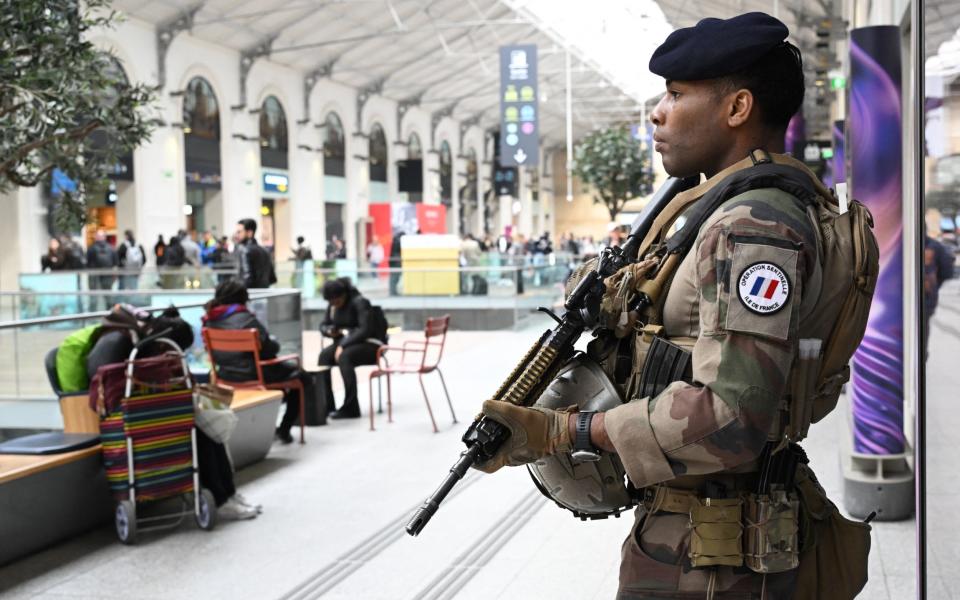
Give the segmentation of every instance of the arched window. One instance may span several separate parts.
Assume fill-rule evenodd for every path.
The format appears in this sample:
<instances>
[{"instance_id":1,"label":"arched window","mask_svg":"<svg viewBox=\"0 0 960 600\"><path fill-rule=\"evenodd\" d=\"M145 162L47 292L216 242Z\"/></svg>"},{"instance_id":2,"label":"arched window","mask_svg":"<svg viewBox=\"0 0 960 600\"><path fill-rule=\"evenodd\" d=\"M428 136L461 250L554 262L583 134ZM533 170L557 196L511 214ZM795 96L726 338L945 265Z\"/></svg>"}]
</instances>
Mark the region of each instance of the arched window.
<instances>
[{"instance_id":1,"label":"arched window","mask_svg":"<svg viewBox=\"0 0 960 600\"><path fill-rule=\"evenodd\" d=\"M441 203L448 206L452 205L452 158L450 146L447 141L443 141L440 150L440 195Z\"/></svg>"},{"instance_id":2,"label":"arched window","mask_svg":"<svg viewBox=\"0 0 960 600\"><path fill-rule=\"evenodd\" d=\"M388 158L386 138L383 129L378 123L374 123L371 129L369 141L369 165L370 181L387 182L387 168Z\"/></svg>"},{"instance_id":3,"label":"arched window","mask_svg":"<svg viewBox=\"0 0 960 600\"><path fill-rule=\"evenodd\" d=\"M217 99L213 90L209 83L203 77L195 77L188 83L183 102L183 129L185 134L203 139L220 140L220 128L219 109Z\"/></svg>"},{"instance_id":4,"label":"arched window","mask_svg":"<svg viewBox=\"0 0 960 600\"><path fill-rule=\"evenodd\" d=\"M345 176L345 145L344 132L341 120L336 113L331 112L326 115L324 130L324 140L323 144L324 154L324 175L341 176Z\"/></svg>"},{"instance_id":5,"label":"arched window","mask_svg":"<svg viewBox=\"0 0 960 600\"><path fill-rule=\"evenodd\" d=\"M277 98L273 96L268 96L261 106L259 118L259 133L261 148L261 164L264 166L287 169L288 135L285 113L282 106Z\"/></svg>"},{"instance_id":6,"label":"arched window","mask_svg":"<svg viewBox=\"0 0 960 600\"><path fill-rule=\"evenodd\" d=\"M113 110L122 92L129 87L129 80L123 67L119 60L111 54L104 52L99 55L101 72L107 77L111 84L104 87L98 99L101 108L107 111ZM85 149L85 153L94 156L105 157L116 149L116 138L111 128L100 127L90 133L88 137L89 143ZM117 157L117 162L109 166L108 176L114 179L133 180L133 162L131 150Z\"/></svg>"},{"instance_id":7,"label":"arched window","mask_svg":"<svg viewBox=\"0 0 960 600\"><path fill-rule=\"evenodd\" d=\"M415 133L411 133L408 142L408 147L407 156L408 160L422 160L422 145L419 136Z\"/></svg>"}]
</instances>

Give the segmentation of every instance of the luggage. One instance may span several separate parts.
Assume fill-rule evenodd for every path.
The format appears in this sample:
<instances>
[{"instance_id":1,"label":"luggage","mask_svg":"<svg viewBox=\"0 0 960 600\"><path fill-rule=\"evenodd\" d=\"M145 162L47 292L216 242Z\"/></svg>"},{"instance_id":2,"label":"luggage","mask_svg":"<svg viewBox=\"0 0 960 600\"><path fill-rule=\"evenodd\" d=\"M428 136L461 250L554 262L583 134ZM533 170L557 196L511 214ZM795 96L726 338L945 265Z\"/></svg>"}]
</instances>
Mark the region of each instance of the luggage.
<instances>
[{"instance_id":1,"label":"luggage","mask_svg":"<svg viewBox=\"0 0 960 600\"><path fill-rule=\"evenodd\" d=\"M329 371L329 367L320 367L321 371L308 371L304 387L305 401L305 425L310 426L321 426L327 424L327 414L333 408L327 405L328 399L332 399L332 393L327 390L329 378L324 375Z\"/></svg>"}]
</instances>

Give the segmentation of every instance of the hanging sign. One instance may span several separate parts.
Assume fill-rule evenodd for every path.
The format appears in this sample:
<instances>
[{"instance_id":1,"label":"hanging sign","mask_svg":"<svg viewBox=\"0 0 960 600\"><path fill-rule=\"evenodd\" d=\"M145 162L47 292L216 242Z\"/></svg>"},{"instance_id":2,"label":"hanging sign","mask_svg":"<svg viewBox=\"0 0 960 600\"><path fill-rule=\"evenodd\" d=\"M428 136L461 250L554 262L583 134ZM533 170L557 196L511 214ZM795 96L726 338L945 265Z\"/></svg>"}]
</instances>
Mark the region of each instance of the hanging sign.
<instances>
[{"instance_id":1,"label":"hanging sign","mask_svg":"<svg viewBox=\"0 0 960 600\"><path fill-rule=\"evenodd\" d=\"M535 45L513 45L500 47L501 80L500 85L500 165L505 167L535 165L539 164L539 143L537 73L537 49Z\"/></svg>"}]
</instances>

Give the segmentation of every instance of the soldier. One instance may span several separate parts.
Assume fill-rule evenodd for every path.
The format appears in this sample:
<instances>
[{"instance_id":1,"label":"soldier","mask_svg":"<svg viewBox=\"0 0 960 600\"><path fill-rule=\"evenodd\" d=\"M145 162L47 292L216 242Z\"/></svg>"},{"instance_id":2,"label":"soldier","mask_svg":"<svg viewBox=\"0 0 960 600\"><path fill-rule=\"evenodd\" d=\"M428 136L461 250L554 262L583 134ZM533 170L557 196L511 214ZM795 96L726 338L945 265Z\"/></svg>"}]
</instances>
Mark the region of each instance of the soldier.
<instances>
[{"instance_id":1,"label":"soldier","mask_svg":"<svg viewBox=\"0 0 960 600\"><path fill-rule=\"evenodd\" d=\"M660 598L792 598L804 568L773 569L765 575L746 568L740 542L744 534L738 507L730 543L699 533L695 511L738 499L754 489L769 440L783 439L781 420L801 339L822 336L807 324L821 295L823 270L819 233L800 200L781 188L763 187L734 195L708 217L668 286L658 319L667 338L692 338L692 383L674 382L654 397L635 398L604 413L582 413L515 406L505 402L485 401L482 413L506 425L512 433L497 455L478 467L487 472L575 449L617 453L632 484L643 492L636 523L623 545L618 598L625 600ZM803 102L804 84L800 51L786 40L789 32L783 23L763 13L751 13L725 20L704 19L695 26L674 31L652 56L650 70L666 79L666 93L651 114L655 143L666 171L675 177L704 173L707 188L729 176L731 167L752 156L784 152L784 130ZM802 464L796 474L821 491L807 468ZM834 597L853 596L860 588L854 583ZM824 496L819 504L837 513Z\"/></svg>"}]
</instances>

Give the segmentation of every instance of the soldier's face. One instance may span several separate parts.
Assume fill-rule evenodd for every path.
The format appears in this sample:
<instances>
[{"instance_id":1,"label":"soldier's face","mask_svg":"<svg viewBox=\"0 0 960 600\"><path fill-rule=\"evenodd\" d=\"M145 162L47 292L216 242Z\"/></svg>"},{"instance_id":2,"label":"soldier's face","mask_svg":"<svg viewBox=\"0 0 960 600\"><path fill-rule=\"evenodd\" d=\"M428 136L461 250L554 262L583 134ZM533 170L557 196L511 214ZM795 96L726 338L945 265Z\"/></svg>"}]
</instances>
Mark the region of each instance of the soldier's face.
<instances>
[{"instance_id":1,"label":"soldier's face","mask_svg":"<svg viewBox=\"0 0 960 600\"><path fill-rule=\"evenodd\" d=\"M711 81L678 81L666 80L666 92L650 115L650 120L655 126L654 136L655 150L661 154L664 168L672 176L685 176L703 173L710 175L725 147L728 130L725 126L725 117L722 105L718 100L714 86Z\"/></svg>"}]
</instances>

